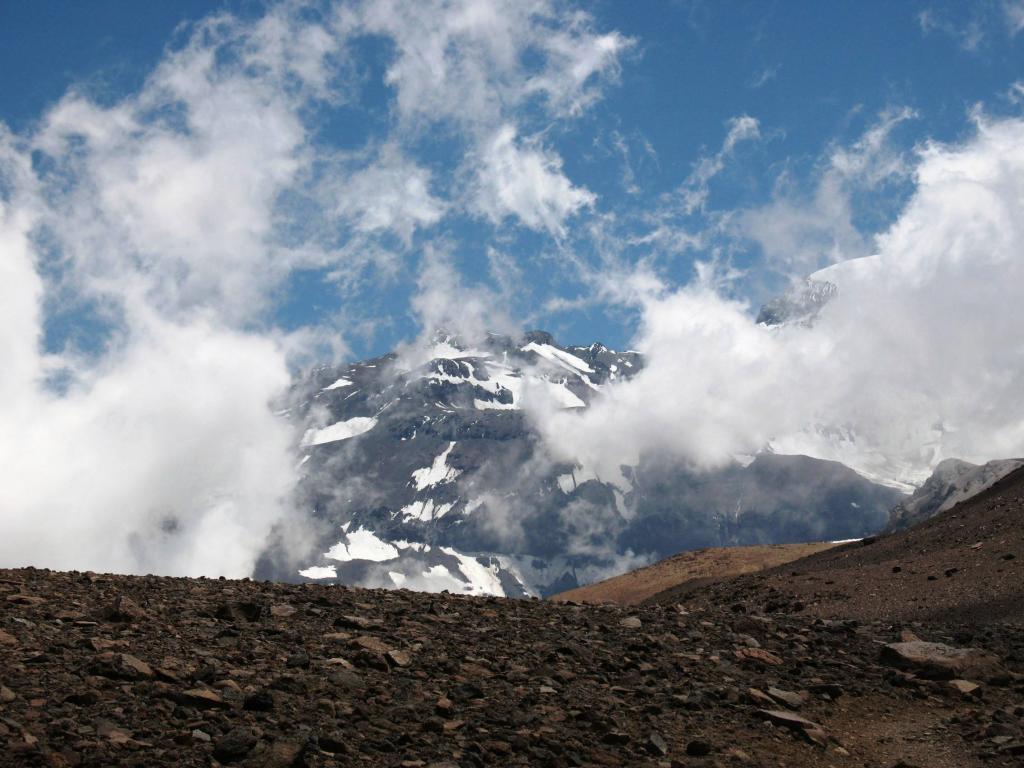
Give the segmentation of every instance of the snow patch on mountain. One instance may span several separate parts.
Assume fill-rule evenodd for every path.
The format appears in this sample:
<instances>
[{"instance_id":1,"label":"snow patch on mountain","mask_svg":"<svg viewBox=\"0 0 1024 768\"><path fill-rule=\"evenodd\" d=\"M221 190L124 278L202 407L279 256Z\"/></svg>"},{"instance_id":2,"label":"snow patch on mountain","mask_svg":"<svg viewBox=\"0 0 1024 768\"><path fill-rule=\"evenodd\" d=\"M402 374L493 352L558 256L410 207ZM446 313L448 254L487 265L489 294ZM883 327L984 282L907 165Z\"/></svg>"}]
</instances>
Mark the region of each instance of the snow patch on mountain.
<instances>
[{"instance_id":1,"label":"snow patch on mountain","mask_svg":"<svg viewBox=\"0 0 1024 768\"><path fill-rule=\"evenodd\" d=\"M378 538L373 532L364 528L359 528L344 534L345 538L334 545L323 555L327 558L343 562L355 560L364 560L376 562L382 562L398 557L399 551L395 546Z\"/></svg>"},{"instance_id":2,"label":"snow patch on mountain","mask_svg":"<svg viewBox=\"0 0 1024 768\"><path fill-rule=\"evenodd\" d=\"M299 575L305 578L316 580L323 579L332 579L337 577L336 566L332 565L326 566L312 566L298 571Z\"/></svg>"},{"instance_id":3,"label":"snow patch on mountain","mask_svg":"<svg viewBox=\"0 0 1024 768\"><path fill-rule=\"evenodd\" d=\"M305 446L314 446L348 439L365 433L373 429L377 423L377 419L372 417L354 417L347 420L341 421L323 428L306 430L301 443Z\"/></svg>"},{"instance_id":4,"label":"snow patch on mountain","mask_svg":"<svg viewBox=\"0 0 1024 768\"><path fill-rule=\"evenodd\" d=\"M349 386L350 386L354 383L352 381L344 377L340 377L335 381L331 384L326 387L324 387L322 391L329 391Z\"/></svg>"},{"instance_id":5,"label":"snow patch on mountain","mask_svg":"<svg viewBox=\"0 0 1024 768\"><path fill-rule=\"evenodd\" d=\"M423 500L416 500L402 508L400 512L404 521L410 521L417 520L423 522L430 522L441 518L453 508L454 503L437 503L432 499L427 499Z\"/></svg>"},{"instance_id":6,"label":"snow patch on mountain","mask_svg":"<svg viewBox=\"0 0 1024 768\"><path fill-rule=\"evenodd\" d=\"M451 441L446 450L436 457L430 467L415 470L412 474L412 478L415 483L417 492L440 484L452 482L461 472L457 469L447 465L447 460L456 443Z\"/></svg>"},{"instance_id":7,"label":"snow patch on mountain","mask_svg":"<svg viewBox=\"0 0 1024 768\"><path fill-rule=\"evenodd\" d=\"M584 372L592 374L595 370L578 357L551 345L531 342L520 349L525 352L533 352L546 359L574 373Z\"/></svg>"}]
</instances>

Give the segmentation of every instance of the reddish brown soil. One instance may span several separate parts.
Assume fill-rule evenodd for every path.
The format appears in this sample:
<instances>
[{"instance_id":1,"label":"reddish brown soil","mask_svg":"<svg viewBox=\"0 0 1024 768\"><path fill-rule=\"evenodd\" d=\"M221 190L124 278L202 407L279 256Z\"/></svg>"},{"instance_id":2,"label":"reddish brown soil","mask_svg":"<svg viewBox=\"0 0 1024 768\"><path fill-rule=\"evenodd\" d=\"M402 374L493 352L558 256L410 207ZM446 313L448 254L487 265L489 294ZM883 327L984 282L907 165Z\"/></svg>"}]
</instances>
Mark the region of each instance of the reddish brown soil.
<instances>
[{"instance_id":1,"label":"reddish brown soil","mask_svg":"<svg viewBox=\"0 0 1024 768\"><path fill-rule=\"evenodd\" d=\"M910 532L821 552L788 565L699 588L663 593L653 603L628 607L358 590L327 586L56 573L31 569L0 571L0 766L243 766L250 768L381 766L392 768L631 766L666 768L753 766L835 768L972 768L1020 765L1024 755L1024 627L1021 620L1021 520L1023 471L981 496ZM897 651L931 649L932 657L909 666ZM937 661L974 660L952 672ZM948 647L922 644L907 633Z\"/></svg>"},{"instance_id":2,"label":"reddish brown soil","mask_svg":"<svg viewBox=\"0 0 1024 768\"><path fill-rule=\"evenodd\" d=\"M920 637L959 646L976 645L998 656L999 665L970 697L946 683L887 666L879 645L899 640L900 625L819 620L783 612L756 615L714 605L688 613L663 604L630 608L245 582L113 576L22 570L0 572L0 766L214 766L227 764L265 768L332 766L422 767L562 766L787 766L891 768L899 763L942 768L1016 765L1024 747L1024 630L1011 626L915 625ZM763 721L767 710L788 711L821 726L806 732Z\"/></svg>"},{"instance_id":3,"label":"reddish brown soil","mask_svg":"<svg viewBox=\"0 0 1024 768\"><path fill-rule=\"evenodd\" d=\"M548 598L558 602L603 603L609 602L624 605L636 605L666 590L684 585L689 589L733 576L764 570L834 547L831 542L788 544L700 549L681 553L643 568L599 582L563 592Z\"/></svg>"}]
</instances>

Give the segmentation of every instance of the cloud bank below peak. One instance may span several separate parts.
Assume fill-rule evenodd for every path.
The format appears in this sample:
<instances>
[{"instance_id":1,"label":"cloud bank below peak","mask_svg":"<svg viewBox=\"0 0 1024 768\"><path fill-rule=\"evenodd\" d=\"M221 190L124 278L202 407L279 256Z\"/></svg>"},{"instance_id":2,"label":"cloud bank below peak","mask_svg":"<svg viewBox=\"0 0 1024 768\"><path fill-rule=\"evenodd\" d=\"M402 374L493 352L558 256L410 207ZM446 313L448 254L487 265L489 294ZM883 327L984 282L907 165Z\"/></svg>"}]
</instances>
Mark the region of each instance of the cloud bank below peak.
<instances>
[{"instance_id":1,"label":"cloud bank below peak","mask_svg":"<svg viewBox=\"0 0 1024 768\"><path fill-rule=\"evenodd\" d=\"M1024 309L1015 297L1024 276L1024 120L978 117L973 137L958 145L924 144L910 169L914 191L893 224L874 240L875 258L839 263L819 275L838 284L838 296L826 306L812 326L765 327L754 322L747 304L723 296L712 283L697 281L681 289L650 285L632 296L642 313L642 324L633 346L647 355L647 367L633 379L614 386L585 413L546 413L537 422L557 455L576 458L598 472L612 476L621 464L633 464L641 454L663 453L701 467L712 467L771 446L782 453L800 453L842 461L875 478L904 483L920 482L941 459L955 457L976 461L1024 454L1024 422L1017 391L1024 378L1024 351L1018 330L1024 326Z\"/></svg>"}]
</instances>

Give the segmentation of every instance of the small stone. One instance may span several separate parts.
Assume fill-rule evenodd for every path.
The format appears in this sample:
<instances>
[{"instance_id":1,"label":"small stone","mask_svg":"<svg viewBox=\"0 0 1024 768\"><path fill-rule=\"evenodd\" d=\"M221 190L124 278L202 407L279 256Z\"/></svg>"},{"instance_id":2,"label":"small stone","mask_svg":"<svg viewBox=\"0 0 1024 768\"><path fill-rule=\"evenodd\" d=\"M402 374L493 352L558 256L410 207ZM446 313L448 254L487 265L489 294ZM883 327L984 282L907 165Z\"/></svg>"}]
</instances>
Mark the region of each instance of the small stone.
<instances>
[{"instance_id":1,"label":"small stone","mask_svg":"<svg viewBox=\"0 0 1024 768\"><path fill-rule=\"evenodd\" d=\"M624 628L633 629L638 629L642 627L642 622L638 617L630 616L620 620L619 625Z\"/></svg>"},{"instance_id":2,"label":"small stone","mask_svg":"<svg viewBox=\"0 0 1024 768\"><path fill-rule=\"evenodd\" d=\"M13 691L8 688L4 686L0 686L0 703L10 703L16 700L17 696Z\"/></svg>"},{"instance_id":3,"label":"small stone","mask_svg":"<svg viewBox=\"0 0 1024 768\"><path fill-rule=\"evenodd\" d=\"M336 754L340 753L344 753L348 751L347 740L344 731L336 730L329 733L319 736L318 741L319 747L324 751Z\"/></svg>"},{"instance_id":4,"label":"small stone","mask_svg":"<svg viewBox=\"0 0 1024 768\"><path fill-rule=\"evenodd\" d=\"M759 662L773 666L777 666L783 663L782 659L766 650L762 648L757 648L741 647L734 651L735 656L741 661L754 661Z\"/></svg>"},{"instance_id":5,"label":"small stone","mask_svg":"<svg viewBox=\"0 0 1024 768\"><path fill-rule=\"evenodd\" d=\"M686 755L694 757L702 757L711 753L712 747L710 743L702 740L691 740L686 747Z\"/></svg>"},{"instance_id":6,"label":"small stone","mask_svg":"<svg viewBox=\"0 0 1024 768\"><path fill-rule=\"evenodd\" d=\"M243 704L243 709L247 711L264 712L271 711L274 707L274 699L271 692L265 689L254 692L245 698Z\"/></svg>"},{"instance_id":7,"label":"small stone","mask_svg":"<svg viewBox=\"0 0 1024 768\"><path fill-rule=\"evenodd\" d=\"M663 737L658 732L652 732L645 743L646 750L653 755L658 756L666 756L668 753L668 746Z\"/></svg>"},{"instance_id":8,"label":"small stone","mask_svg":"<svg viewBox=\"0 0 1024 768\"><path fill-rule=\"evenodd\" d=\"M435 708L438 714L445 715L451 715L454 711L455 707L452 701L446 697L442 696L436 701Z\"/></svg>"},{"instance_id":9,"label":"small stone","mask_svg":"<svg viewBox=\"0 0 1024 768\"><path fill-rule=\"evenodd\" d=\"M287 604L278 604L280 605L275 605L270 608L270 615L276 618L286 618L295 614L297 610L294 606Z\"/></svg>"},{"instance_id":10,"label":"small stone","mask_svg":"<svg viewBox=\"0 0 1024 768\"><path fill-rule=\"evenodd\" d=\"M47 600L38 596L17 593L17 594L7 596L6 601L7 602L14 605L33 606L43 605Z\"/></svg>"},{"instance_id":11,"label":"small stone","mask_svg":"<svg viewBox=\"0 0 1024 768\"><path fill-rule=\"evenodd\" d=\"M363 649L377 654L384 655L389 653L392 649L378 638L366 635L362 635L352 640L350 644L351 646Z\"/></svg>"},{"instance_id":12,"label":"small stone","mask_svg":"<svg viewBox=\"0 0 1024 768\"><path fill-rule=\"evenodd\" d=\"M129 598L125 596L118 596L102 613L102 617L108 621L116 623L130 623L147 618L147 613L137 604Z\"/></svg>"},{"instance_id":13,"label":"small stone","mask_svg":"<svg viewBox=\"0 0 1024 768\"><path fill-rule=\"evenodd\" d=\"M0 629L0 646L15 647L19 645L19 642L16 637Z\"/></svg>"},{"instance_id":14,"label":"small stone","mask_svg":"<svg viewBox=\"0 0 1024 768\"><path fill-rule=\"evenodd\" d=\"M774 687L770 687L767 692L768 696L775 700L778 703L784 704L792 709L799 709L804 703L804 698L799 694L787 691Z\"/></svg>"},{"instance_id":15,"label":"small stone","mask_svg":"<svg viewBox=\"0 0 1024 768\"><path fill-rule=\"evenodd\" d=\"M355 667L346 659L339 657L334 657L326 659L323 663L325 667L338 667L347 670L355 670Z\"/></svg>"},{"instance_id":16,"label":"small stone","mask_svg":"<svg viewBox=\"0 0 1024 768\"><path fill-rule=\"evenodd\" d=\"M911 671L922 677L932 679L951 679L964 675L984 679L999 675L1002 671L998 656L978 648L955 648L944 644L919 641L885 644L881 649L881 660L886 664Z\"/></svg>"},{"instance_id":17,"label":"small stone","mask_svg":"<svg viewBox=\"0 0 1024 768\"><path fill-rule=\"evenodd\" d=\"M305 651L300 651L288 657L285 665L289 668L296 668L307 669L310 667L311 663L309 655Z\"/></svg>"},{"instance_id":18,"label":"small stone","mask_svg":"<svg viewBox=\"0 0 1024 768\"><path fill-rule=\"evenodd\" d=\"M346 628L362 630L368 630L380 628L381 622L354 615L343 615L334 620L334 627L339 628Z\"/></svg>"},{"instance_id":19,"label":"small stone","mask_svg":"<svg viewBox=\"0 0 1024 768\"><path fill-rule=\"evenodd\" d=\"M181 703L201 709L230 708L230 704L223 699L217 693L205 689L197 688L186 690L180 694Z\"/></svg>"},{"instance_id":20,"label":"small stone","mask_svg":"<svg viewBox=\"0 0 1024 768\"><path fill-rule=\"evenodd\" d=\"M408 653L400 650L390 650L386 653L386 657L391 664L397 667L403 668L408 667L411 663L411 658Z\"/></svg>"},{"instance_id":21,"label":"small stone","mask_svg":"<svg viewBox=\"0 0 1024 768\"><path fill-rule=\"evenodd\" d=\"M798 733L808 740L820 746L828 746L828 736L820 725L789 711L771 710L759 710L758 714L773 724L783 727Z\"/></svg>"},{"instance_id":22,"label":"small stone","mask_svg":"<svg viewBox=\"0 0 1024 768\"><path fill-rule=\"evenodd\" d=\"M629 743L631 739L629 735L620 731L613 731L606 732L601 739L604 744L619 746L623 746Z\"/></svg>"},{"instance_id":23,"label":"small stone","mask_svg":"<svg viewBox=\"0 0 1024 768\"><path fill-rule=\"evenodd\" d=\"M776 704L772 698L762 691L756 688L747 688L747 695L752 702L759 705L768 707L772 707Z\"/></svg>"},{"instance_id":24,"label":"small stone","mask_svg":"<svg viewBox=\"0 0 1024 768\"><path fill-rule=\"evenodd\" d=\"M150 666L136 657L125 653L105 652L95 657L90 665L90 673L111 679L134 680L154 677L154 672Z\"/></svg>"},{"instance_id":25,"label":"small stone","mask_svg":"<svg viewBox=\"0 0 1024 768\"><path fill-rule=\"evenodd\" d=\"M213 756L223 763L230 763L245 757L257 744L258 738L250 728L240 726L231 729L228 733L217 740L213 750Z\"/></svg>"},{"instance_id":26,"label":"small stone","mask_svg":"<svg viewBox=\"0 0 1024 768\"><path fill-rule=\"evenodd\" d=\"M959 679L949 680L947 684L951 691L964 696L974 696L981 687L979 684L967 680Z\"/></svg>"},{"instance_id":27,"label":"small stone","mask_svg":"<svg viewBox=\"0 0 1024 768\"><path fill-rule=\"evenodd\" d=\"M206 742L210 742L212 740L210 735L204 731L198 729L194 729L191 733L192 738L198 741Z\"/></svg>"},{"instance_id":28,"label":"small stone","mask_svg":"<svg viewBox=\"0 0 1024 768\"><path fill-rule=\"evenodd\" d=\"M247 763L255 768L295 768L303 763L304 744L290 741L279 740L274 742L263 752L251 758Z\"/></svg>"}]
</instances>

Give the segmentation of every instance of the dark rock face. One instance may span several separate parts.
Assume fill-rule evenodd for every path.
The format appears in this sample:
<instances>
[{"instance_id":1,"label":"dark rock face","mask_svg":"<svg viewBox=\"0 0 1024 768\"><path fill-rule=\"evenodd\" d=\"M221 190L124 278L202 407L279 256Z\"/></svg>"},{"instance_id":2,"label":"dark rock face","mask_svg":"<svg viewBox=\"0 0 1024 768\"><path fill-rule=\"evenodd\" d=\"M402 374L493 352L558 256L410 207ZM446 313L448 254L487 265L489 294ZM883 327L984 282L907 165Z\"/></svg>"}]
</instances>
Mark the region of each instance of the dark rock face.
<instances>
[{"instance_id":1,"label":"dark rock face","mask_svg":"<svg viewBox=\"0 0 1024 768\"><path fill-rule=\"evenodd\" d=\"M1011 625L914 625L921 641L885 622L823 620L786 612L735 612L729 605L583 606L538 601L356 589L331 585L90 575L29 570L0 570L0 624L18 643L0 645L0 766L100 766L387 767L751 765L823 766L916 764L942 768L1018 765L1024 736L1024 632ZM145 609L145 615L126 621L94 620L95 609L123 594ZM255 620L226 615L219 606L238 603L291 607L290 611L261 611ZM95 646L119 647L94 667ZM895 649L897 666L880 657L880 648ZM41 602L2 599L16 590ZM978 678L944 680L952 673ZM298 654L309 664L289 663Z\"/></svg>"},{"instance_id":2,"label":"dark rock face","mask_svg":"<svg viewBox=\"0 0 1024 768\"><path fill-rule=\"evenodd\" d=\"M886 527L887 531L904 530L928 519L985 490L1016 469L1024 465L1024 459L1011 459L991 461L983 465L977 465L957 459L948 459L939 463L932 474L912 495L893 508Z\"/></svg>"},{"instance_id":3,"label":"dark rock face","mask_svg":"<svg viewBox=\"0 0 1024 768\"><path fill-rule=\"evenodd\" d=\"M258 565L257 577L423 590L513 596L550 594L636 567L685 549L709 546L855 538L873 533L884 524L887 511L904 496L897 491L873 484L842 465L797 456L759 455L746 465L738 463L700 474L658 456L641 457L637 466L622 466L620 478L599 477L590 468L550 458L524 403L542 401L553 408L585 408L606 389L642 370L643 360L636 352L617 352L600 345L561 347L546 333L533 332L518 340L494 335L474 345L441 334L424 353L388 356L336 368L318 368L295 387L290 415L305 434L299 502L323 527L319 547L296 565L270 550Z\"/></svg>"}]
</instances>

